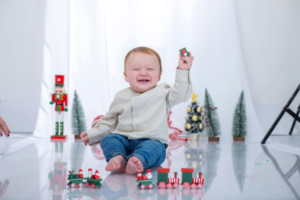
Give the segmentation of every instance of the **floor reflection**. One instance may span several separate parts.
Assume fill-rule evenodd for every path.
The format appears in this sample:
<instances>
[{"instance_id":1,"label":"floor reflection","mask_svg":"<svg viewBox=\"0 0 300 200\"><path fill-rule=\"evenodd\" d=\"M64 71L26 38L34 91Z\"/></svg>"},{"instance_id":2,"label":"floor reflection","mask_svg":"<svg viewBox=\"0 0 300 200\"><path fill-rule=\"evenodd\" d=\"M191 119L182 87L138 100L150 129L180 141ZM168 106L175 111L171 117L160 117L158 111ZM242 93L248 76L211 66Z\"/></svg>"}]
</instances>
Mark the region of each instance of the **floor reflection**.
<instances>
[{"instance_id":1,"label":"floor reflection","mask_svg":"<svg viewBox=\"0 0 300 200\"><path fill-rule=\"evenodd\" d=\"M48 177L50 181L50 188L48 189L52 190L52 198L55 199L62 199L64 192L67 187L67 163L64 156L64 143L62 142L54 142L55 148L53 167L51 171L49 172Z\"/></svg>"},{"instance_id":2,"label":"floor reflection","mask_svg":"<svg viewBox=\"0 0 300 200\"><path fill-rule=\"evenodd\" d=\"M240 190L243 194L244 189L246 173L246 168L247 164L246 159L247 161L247 147L245 143L241 141L234 141L232 145L232 159L235 177Z\"/></svg>"},{"instance_id":3,"label":"floor reflection","mask_svg":"<svg viewBox=\"0 0 300 200\"><path fill-rule=\"evenodd\" d=\"M296 157L296 161L289 171L285 174L283 172L274 156L270 153L267 147L263 145L261 145L262 148L265 153L270 159L274 165L276 169L286 184L293 194L297 200L300 200L300 197L298 193L297 194L297 190L299 192L300 191L299 188L296 190L292 185L289 180L292 175L298 171L299 175L300 173L300 157L297 155L293 155Z\"/></svg>"}]
</instances>

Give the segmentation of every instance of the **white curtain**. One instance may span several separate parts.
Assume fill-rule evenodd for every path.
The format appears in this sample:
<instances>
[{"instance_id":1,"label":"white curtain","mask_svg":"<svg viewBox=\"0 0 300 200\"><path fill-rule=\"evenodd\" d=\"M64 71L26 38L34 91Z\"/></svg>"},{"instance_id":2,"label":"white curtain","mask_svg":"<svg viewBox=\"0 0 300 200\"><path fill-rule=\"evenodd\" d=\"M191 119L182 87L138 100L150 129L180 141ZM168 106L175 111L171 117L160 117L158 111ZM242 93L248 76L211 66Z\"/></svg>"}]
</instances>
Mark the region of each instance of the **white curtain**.
<instances>
[{"instance_id":1,"label":"white curtain","mask_svg":"<svg viewBox=\"0 0 300 200\"><path fill-rule=\"evenodd\" d=\"M72 102L75 90L77 91L82 103L88 127L94 118L98 115L106 113L116 92L130 86L123 79L124 58L128 51L138 46L146 46L152 48L158 52L162 59L163 74L160 83L165 82L173 86L175 75L175 70L177 66L179 49L186 47L195 57L191 71L194 91L198 96L198 102L203 105L205 88L207 88L217 108L222 130L221 141L231 140L231 132L233 113L240 94L243 89L245 95L248 123L248 139L259 141L264 136L255 114L248 86L243 57L241 48L234 4L234 0L216 1L202 0L174 1L168 0L160 1L156 0L140 1L136 0L92 1L75 0L73 1L47 0L46 7L45 39L44 46L44 67L40 107L34 137L50 137L54 131L53 116L54 108L50 106L50 94L54 91L54 74L64 74L66 78L65 84L69 95L69 111L65 117L66 123L65 134L71 136L71 128L70 124L71 118ZM184 118L189 101L174 108L172 117L173 125L183 129Z\"/></svg>"}]
</instances>

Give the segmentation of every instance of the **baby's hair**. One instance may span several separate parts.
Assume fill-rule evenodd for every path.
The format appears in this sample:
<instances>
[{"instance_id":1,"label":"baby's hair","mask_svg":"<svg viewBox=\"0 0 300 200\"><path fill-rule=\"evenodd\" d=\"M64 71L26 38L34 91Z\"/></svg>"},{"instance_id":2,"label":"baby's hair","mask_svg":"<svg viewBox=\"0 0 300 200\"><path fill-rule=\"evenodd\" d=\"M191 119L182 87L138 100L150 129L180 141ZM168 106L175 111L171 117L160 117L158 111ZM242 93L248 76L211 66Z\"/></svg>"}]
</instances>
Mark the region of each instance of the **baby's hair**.
<instances>
[{"instance_id":1,"label":"baby's hair","mask_svg":"<svg viewBox=\"0 0 300 200\"><path fill-rule=\"evenodd\" d=\"M161 58L160 57L158 53L154 50L150 48L146 47L137 47L128 52L125 58L124 65L124 70L125 72L125 68L126 62L128 59L131 53L135 53L133 52L139 53L143 53L151 55L155 55L157 58L159 62L160 72L162 72Z\"/></svg>"}]
</instances>

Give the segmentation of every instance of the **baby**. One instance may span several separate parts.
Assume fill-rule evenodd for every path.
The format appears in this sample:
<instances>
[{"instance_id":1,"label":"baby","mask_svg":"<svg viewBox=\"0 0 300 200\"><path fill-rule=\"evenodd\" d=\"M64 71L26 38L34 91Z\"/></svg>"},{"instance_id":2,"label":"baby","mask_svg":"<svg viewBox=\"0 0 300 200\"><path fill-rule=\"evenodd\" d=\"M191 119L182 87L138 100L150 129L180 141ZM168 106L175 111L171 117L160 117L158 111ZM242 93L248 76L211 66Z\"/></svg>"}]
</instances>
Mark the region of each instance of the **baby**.
<instances>
[{"instance_id":1,"label":"baby","mask_svg":"<svg viewBox=\"0 0 300 200\"><path fill-rule=\"evenodd\" d=\"M189 53L190 57L183 57L179 53L179 62L176 71L176 78L173 88L165 83L157 85L161 78L162 71L161 60L157 52L152 49L145 47L138 47L133 49L126 55L124 65L124 77L126 82L129 82L130 87L117 92L110 106L109 110L92 129L86 131L81 133L81 138L85 144L93 145L101 143L101 147L108 163L105 169L108 171L113 171L120 173L134 174L148 168L158 166L165 160L167 144L168 144L168 132L167 119L168 113L171 109L175 105L188 100L192 92L192 86L189 69L191 68L194 57Z\"/></svg>"}]
</instances>

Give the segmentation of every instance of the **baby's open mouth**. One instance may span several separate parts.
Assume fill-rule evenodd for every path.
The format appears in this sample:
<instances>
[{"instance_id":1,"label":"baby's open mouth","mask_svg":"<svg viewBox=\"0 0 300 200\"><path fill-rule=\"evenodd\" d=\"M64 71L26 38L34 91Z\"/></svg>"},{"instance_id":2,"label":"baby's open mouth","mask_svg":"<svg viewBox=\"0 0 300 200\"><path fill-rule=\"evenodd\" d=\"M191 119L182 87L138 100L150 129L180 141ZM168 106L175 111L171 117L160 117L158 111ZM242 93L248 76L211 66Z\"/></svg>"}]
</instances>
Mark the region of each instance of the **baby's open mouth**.
<instances>
[{"instance_id":1,"label":"baby's open mouth","mask_svg":"<svg viewBox=\"0 0 300 200\"><path fill-rule=\"evenodd\" d=\"M150 81L147 79L141 79L137 81L140 82L145 83Z\"/></svg>"}]
</instances>

